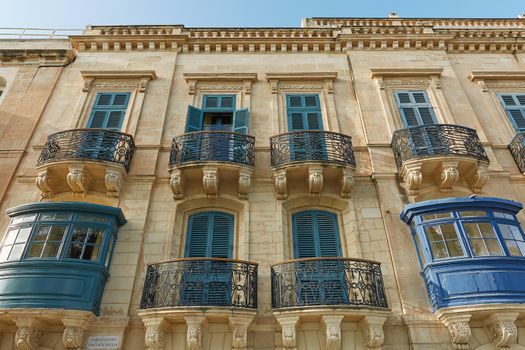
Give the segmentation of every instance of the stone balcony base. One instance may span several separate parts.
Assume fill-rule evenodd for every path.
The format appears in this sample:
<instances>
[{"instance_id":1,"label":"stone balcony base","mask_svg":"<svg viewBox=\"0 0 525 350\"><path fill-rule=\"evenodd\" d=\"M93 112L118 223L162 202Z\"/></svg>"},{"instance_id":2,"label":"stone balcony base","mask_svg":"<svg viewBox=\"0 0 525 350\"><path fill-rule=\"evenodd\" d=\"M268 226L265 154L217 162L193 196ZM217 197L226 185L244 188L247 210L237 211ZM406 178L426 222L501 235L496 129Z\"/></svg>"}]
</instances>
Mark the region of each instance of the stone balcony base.
<instances>
[{"instance_id":1,"label":"stone balcony base","mask_svg":"<svg viewBox=\"0 0 525 350\"><path fill-rule=\"evenodd\" d=\"M90 191L106 193L107 197L118 197L125 177L127 173L124 166L120 164L104 161L88 161L67 160L56 162L43 165L36 168L38 174L36 180L36 184L40 191L42 198L48 198L63 192L73 192L74 196L83 197Z\"/></svg>"},{"instance_id":2,"label":"stone balcony base","mask_svg":"<svg viewBox=\"0 0 525 350\"><path fill-rule=\"evenodd\" d=\"M414 159L403 162L402 167L399 172L409 195L418 195L423 188L431 186L437 186L441 192L449 192L453 190L455 186L462 186L468 188L474 193L480 193L487 182L489 178L488 169L489 163L474 158L450 156L437 156L435 157Z\"/></svg>"},{"instance_id":3,"label":"stone balcony base","mask_svg":"<svg viewBox=\"0 0 525 350\"><path fill-rule=\"evenodd\" d=\"M344 166L339 164L326 162L327 163L311 162L298 162L278 167L274 167L272 171L277 197L279 199L287 199L289 192L304 191L305 185L309 194L315 196L321 194L324 187L328 184L340 193L341 197L345 198L349 198L351 193L351 189L354 183L354 175L355 168L351 166Z\"/></svg>"},{"instance_id":4,"label":"stone balcony base","mask_svg":"<svg viewBox=\"0 0 525 350\"><path fill-rule=\"evenodd\" d=\"M232 349L237 350L245 350L248 346L248 334L252 328L252 323L257 313L257 310L253 310L223 307L202 307L186 307L170 308L144 309L138 311L138 315L141 317L146 329L145 336L145 343L146 349L153 350L158 350L165 349L167 334L175 324L185 323L187 327L186 338L186 349L195 350L202 350L205 343L204 339L207 335L207 327L209 323L223 322L228 323L232 332Z\"/></svg>"},{"instance_id":5,"label":"stone balcony base","mask_svg":"<svg viewBox=\"0 0 525 350\"><path fill-rule=\"evenodd\" d=\"M273 310L273 314L281 328L283 349L297 350L297 330L301 322L320 322L322 326L326 350L341 350L342 337L341 324L343 321L356 323L361 332L366 349L380 349L384 341L383 325L391 313L390 309L359 308L315 307L310 308L306 307L277 310Z\"/></svg>"},{"instance_id":6,"label":"stone balcony base","mask_svg":"<svg viewBox=\"0 0 525 350\"><path fill-rule=\"evenodd\" d=\"M488 338L497 349L510 349L518 341L518 329L516 323L518 319L525 317L525 305L521 304L482 304L462 307L452 307L440 309L435 312L436 317L443 323L450 333L451 341L454 349L470 349L470 342L472 334L471 328L476 327L480 327L484 328Z\"/></svg>"},{"instance_id":7,"label":"stone balcony base","mask_svg":"<svg viewBox=\"0 0 525 350\"><path fill-rule=\"evenodd\" d=\"M239 198L246 199L250 190L252 175L254 171L253 167L239 164L215 162L205 162L203 163L192 163L175 166L170 169L170 186L175 199L182 199L186 193L193 192L203 193L209 198L216 198L220 192L230 193L237 193ZM201 183L203 186L194 186L195 183Z\"/></svg>"}]
</instances>

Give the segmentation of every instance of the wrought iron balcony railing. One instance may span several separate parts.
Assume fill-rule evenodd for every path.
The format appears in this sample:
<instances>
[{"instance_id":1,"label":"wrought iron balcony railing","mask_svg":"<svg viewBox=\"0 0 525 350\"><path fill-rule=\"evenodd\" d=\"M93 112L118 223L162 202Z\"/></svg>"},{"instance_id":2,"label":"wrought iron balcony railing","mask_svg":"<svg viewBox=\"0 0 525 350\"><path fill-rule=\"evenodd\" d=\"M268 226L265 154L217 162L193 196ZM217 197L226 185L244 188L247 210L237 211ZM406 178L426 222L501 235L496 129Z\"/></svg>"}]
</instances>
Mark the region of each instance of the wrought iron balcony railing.
<instances>
[{"instance_id":1,"label":"wrought iron balcony railing","mask_svg":"<svg viewBox=\"0 0 525 350\"><path fill-rule=\"evenodd\" d=\"M509 149L521 173L525 173L525 132L518 132L509 145Z\"/></svg>"},{"instance_id":2,"label":"wrought iron balcony railing","mask_svg":"<svg viewBox=\"0 0 525 350\"><path fill-rule=\"evenodd\" d=\"M324 162L355 166L356 164L350 136L332 132L322 131L297 131L274 136L270 138L271 156L271 163L273 167L296 162Z\"/></svg>"},{"instance_id":3,"label":"wrought iron balcony railing","mask_svg":"<svg viewBox=\"0 0 525 350\"><path fill-rule=\"evenodd\" d=\"M201 306L215 306L249 308L257 308L257 264L238 260L205 258L187 258L148 265L141 302L141 309L168 307Z\"/></svg>"},{"instance_id":4,"label":"wrought iron balcony railing","mask_svg":"<svg viewBox=\"0 0 525 350\"><path fill-rule=\"evenodd\" d=\"M271 269L272 299L272 308L280 308L314 306L362 306L388 308L384 287L380 266L380 263L366 260L326 257L328 258L314 258L300 259L273 265Z\"/></svg>"},{"instance_id":5,"label":"wrought iron balcony railing","mask_svg":"<svg viewBox=\"0 0 525 350\"><path fill-rule=\"evenodd\" d=\"M464 126L444 124L438 125L426 125L411 127L395 131L391 145L393 149L397 168L401 169L403 162L413 159L441 156L459 156L468 157L487 162L489 161L482 144L475 130Z\"/></svg>"},{"instance_id":6,"label":"wrought iron balcony railing","mask_svg":"<svg viewBox=\"0 0 525 350\"><path fill-rule=\"evenodd\" d=\"M131 135L108 129L99 129L91 128L89 129L74 129L59 132L49 135L37 162L37 166L68 160L90 160L105 161L122 164L128 172L134 152L135 144Z\"/></svg>"},{"instance_id":7,"label":"wrought iron balcony railing","mask_svg":"<svg viewBox=\"0 0 525 350\"><path fill-rule=\"evenodd\" d=\"M255 138L251 136L239 133L232 132L212 131L205 131L201 132L192 132L173 138L169 164L170 168L176 166L191 162L202 162L213 161L234 163L251 166L254 166L255 152Z\"/></svg>"}]
</instances>

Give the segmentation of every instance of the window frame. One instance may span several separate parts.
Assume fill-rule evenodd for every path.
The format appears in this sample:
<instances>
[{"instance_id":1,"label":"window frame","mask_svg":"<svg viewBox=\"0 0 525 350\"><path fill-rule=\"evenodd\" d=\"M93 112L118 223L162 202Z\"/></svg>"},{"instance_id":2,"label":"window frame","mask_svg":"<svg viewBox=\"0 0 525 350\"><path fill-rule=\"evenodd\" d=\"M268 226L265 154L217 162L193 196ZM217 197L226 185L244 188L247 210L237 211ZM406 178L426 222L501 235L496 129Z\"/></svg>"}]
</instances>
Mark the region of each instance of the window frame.
<instances>
[{"instance_id":1,"label":"window frame","mask_svg":"<svg viewBox=\"0 0 525 350\"><path fill-rule=\"evenodd\" d=\"M292 245L292 255L294 259L302 259L297 257L299 252L298 248L297 226L297 222L295 218L302 214L306 214L309 213L313 215L316 215L320 213L333 217L333 222L335 226L335 238L336 248L338 255L335 257L344 257L343 254L344 248L343 250L341 235L340 218L338 214L330 211L319 209L305 209L303 210L294 211L290 216ZM321 259L327 257L320 254L320 249L319 234L318 229L314 227L313 229L314 237L314 245L316 252L316 258Z\"/></svg>"},{"instance_id":2,"label":"window frame","mask_svg":"<svg viewBox=\"0 0 525 350\"><path fill-rule=\"evenodd\" d=\"M413 89L397 89L393 91L396 106L401 120L402 125L406 128L427 125L438 125L439 123L435 110L427 90L423 89L419 90ZM421 103L416 102L404 103L400 101L399 94L402 93L408 93L410 99L413 99L413 93L422 93L426 101L427 102ZM417 119L418 125L414 125L410 126L405 115L403 108L412 108L415 112L415 118ZM421 115L419 108L428 108L432 119L434 123L432 124L425 124Z\"/></svg>"},{"instance_id":3,"label":"window frame","mask_svg":"<svg viewBox=\"0 0 525 350\"><path fill-rule=\"evenodd\" d=\"M104 124L107 124L111 112L122 112L123 114L120 120L118 128L110 128L106 127L102 128L112 130L121 131L128 113L129 108L132 97L130 92L108 91L96 91L94 97L93 102L91 106L85 127L87 128L91 128L90 125L93 121L96 112L103 112L106 114ZM110 104L101 106L98 103L103 95L111 95L111 101L112 103L117 95L125 95L126 99L125 103L120 105L114 105Z\"/></svg>"},{"instance_id":4,"label":"window frame","mask_svg":"<svg viewBox=\"0 0 525 350\"><path fill-rule=\"evenodd\" d=\"M496 92L496 96L500 104L501 108L503 108L504 113L506 116L508 121L516 133L517 132L525 132L525 128L519 128L515 121L514 117L510 113L511 108L520 110L523 118L525 121L525 104L522 105L517 98L518 95L525 97L525 92L504 92L498 91L500 92ZM504 95L510 95L515 101L517 100L519 104L514 107L508 107L504 101L503 98Z\"/></svg>"},{"instance_id":5,"label":"window frame","mask_svg":"<svg viewBox=\"0 0 525 350\"><path fill-rule=\"evenodd\" d=\"M321 98L320 93L308 93L304 94L298 93L285 93L284 96L287 127L287 132L315 130L325 131L322 109L321 104ZM303 122L307 121L308 124L308 113L316 113L318 119L319 125L319 129L311 129L311 128L299 130L293 129L292 131L292 119L291 117L292 113L301 113ZM316 107L307 106L304 102L304 106L296 107L291 106L291 98L298 97L303 101L306 102L306 97L315 97L316 103Z\"/></svg>"}]
</instances>

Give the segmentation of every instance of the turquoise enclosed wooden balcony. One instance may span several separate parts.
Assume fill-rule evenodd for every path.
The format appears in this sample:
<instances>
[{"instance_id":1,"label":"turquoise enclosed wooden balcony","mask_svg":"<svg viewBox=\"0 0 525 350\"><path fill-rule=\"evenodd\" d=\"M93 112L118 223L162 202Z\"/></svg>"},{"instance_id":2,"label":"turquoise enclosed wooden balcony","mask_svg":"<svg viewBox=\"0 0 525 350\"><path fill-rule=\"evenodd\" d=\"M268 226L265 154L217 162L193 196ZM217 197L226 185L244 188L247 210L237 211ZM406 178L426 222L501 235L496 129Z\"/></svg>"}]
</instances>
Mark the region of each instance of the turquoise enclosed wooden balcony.
<instances>
[{"instance_id":1,"label":"turquoise enclosed wooden balcony","mask_svg":"<svg viewBox=\"0 0 525 350\"><path fill-rule=\"evenodd\" d=\"M73 202L43 202L19 206L6 210L11 219L0 250L0 309L36 309L40 308L88 311L98 315L105 284L109 276L109 268L117 236L118 227L123 225L126 221L120 209L101 205Z\"/></svg>"}]
</instances>

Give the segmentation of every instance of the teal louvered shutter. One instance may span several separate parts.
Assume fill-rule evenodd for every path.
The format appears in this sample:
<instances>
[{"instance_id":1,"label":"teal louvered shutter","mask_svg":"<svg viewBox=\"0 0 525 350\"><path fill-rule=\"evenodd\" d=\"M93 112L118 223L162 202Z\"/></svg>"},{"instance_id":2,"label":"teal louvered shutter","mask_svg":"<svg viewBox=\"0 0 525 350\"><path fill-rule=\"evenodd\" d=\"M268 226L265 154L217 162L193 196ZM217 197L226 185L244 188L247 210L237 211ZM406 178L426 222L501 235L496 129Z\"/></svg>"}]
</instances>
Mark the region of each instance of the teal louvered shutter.
<instances>
[{"instance_id":1,"label":"teal louvered shutter","mask_svg":"<svg viewBox=\"0 0 525 350\"><path fill-rule=\"evenodd\" d=\"M187 233L186 252L185 256L189 258L200 257L206 257L208 252L208 234L210 222L210 215L204 214L190 216Z\"/></svg>"},{"instance_id":2,"label":"teal louvered shutter","mask_svg":"<svg viewBox=\"0 0 525 350\"><path fill-rule=\"evenodd\" d=\"M289 131L312 130L322 130L323 128L319 97L318 95L286 95L287 104L288 126Z\"/></svg>"},{"instance_id":3,"label":"teal louvered shutter","mask_svg":"<svg viewBox=\"0 0 525 350\"><path fill-rule=\"evenodd\" d=\"M303 211L293 215L292 219L293 223L294 253L296 258L323 257L336 257L341 255L338 227L337 216L331 213L322 211Z\"/></svg>"},{"instance_id":4,"label":"teal louvered shutter","mask_svg":"<svg viewBox=\"0 0 525 350\"><path fill-rule=\"evenodd\" d=\"M193 215L189 218L185 252L185 257L231 258L233 247L233 216L229 214L217 212L208 212Z\"/></svg>"},{"instance_id":5,"label":"teal louvered shutter","mask_svg":"<svg viewBox=\"0 0 525 350\"><path fill-rule=\"evenodd\" d=\"M249 114L248 109L242 109L240 110L236 110L234 114L234 126L233 131L238 133L247 134L248 134L248 128Z\"/></svg>"},{"instance_id":6,"label":"teal louvered shutter","mask_svg":"<svg viewBox=\"0 0 525 350\"><path fill-rule=\"evenodd\" d=\"M288 115L288 119L289 119L288 123L289 127L289 131L296 131L305 130L307 127L303 117L303 113L301 112L290 112Z\"/></svg>"},{"instance_id":7,"label":"teal louvered shutter","mask_svg":"<svg viewBox=\"0 0 525 350\"><path fill-rule=\"evenodd\" d=\"M213 214L211 224L212 224L211 233L211 252L210 256L213 258L231 258L232 250L232 231L233 217L228 214L217 213Z\"/></svg>"},{"instance_id":8,"label":"teal louvered shutter","mask_svg":"<svg viewBox=\"0 0 525 350\"><path fill-rule=\"evenodd\" d=\"M192 106L188 106L187 116L186 123L186 132L190 132L201 131L202 129L203 118L202 114L202 110Z\"/></svg>"},{"instance_id":9,"label":"teal louvered shutter","mask_svg":"<svg viewBox=\"0 0 525 350\"><path fill-rule=\"evenodd\" d=\"M498 96L504 108L506 113L514 128L518 131L525 131L525 94L500 94Z\"/></svg>"},{"instance_id":10,"label":"teal louvered shutter","mask_svg":"<svg viewBox=\"0 0 525 350\"><path fill-rule=\"evenodd\" d=\"M88 128L103 128L106 120L106 116L108 115L108 111L98 110L93 110L91 113L90 121L88 125Z\"/></svg>"},{"instance_id":11,"label":"teal louvered shutter","mask_svg":"<svg viewBox=\"0 0 525 350\"><path fill-rule=\"evenodd\" d=\"M129 100L130 93L98 93L96 97L94 106L93 106L87 126L89 128L106 128L120 130L124 119Z\"/></svg>"},{"instance_id":12,"label":"teal louvered shutter","mask_svg":"<svg viewBox=\"0 0 525 350\"><path fill-rule=\"evenodd\" d=\"M422 125L432 125L437 123L435 115L431 104L425 91L395 91L396 100L403 123L407 127Z\"/></svg>"}]
</instances>

